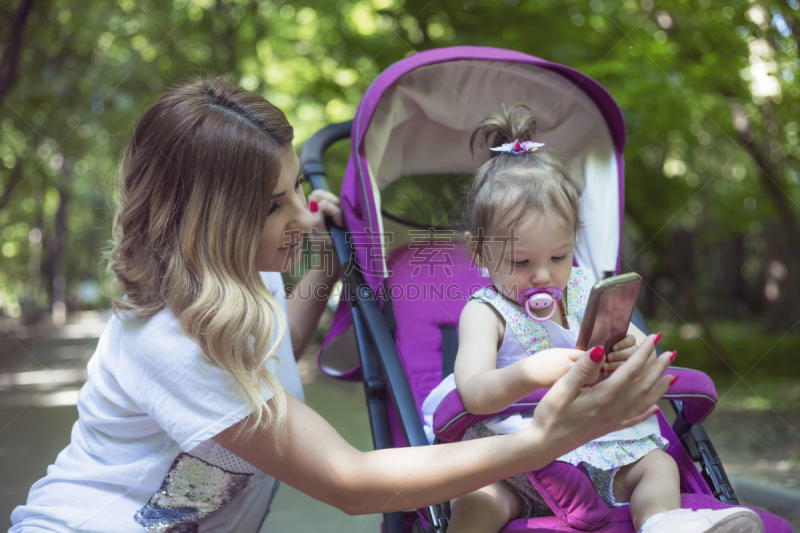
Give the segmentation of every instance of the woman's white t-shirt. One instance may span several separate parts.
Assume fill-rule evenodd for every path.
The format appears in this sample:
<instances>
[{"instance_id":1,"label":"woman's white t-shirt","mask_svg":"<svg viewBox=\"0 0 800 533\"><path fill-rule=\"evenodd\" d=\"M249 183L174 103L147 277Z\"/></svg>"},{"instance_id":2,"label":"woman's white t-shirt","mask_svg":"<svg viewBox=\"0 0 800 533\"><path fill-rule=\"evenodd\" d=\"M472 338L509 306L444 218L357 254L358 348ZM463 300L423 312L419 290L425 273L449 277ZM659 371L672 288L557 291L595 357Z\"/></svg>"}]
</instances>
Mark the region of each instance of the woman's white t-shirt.
<instances>
[{"instance_id":1,"label":"woman's white t-shirt","mask_svg":"<svg viewBox=\"0 0 800 533\"><path fill-rule=\"evenodd\" d=\"M71 441L47 470L47 475L32 486L26 505L14 509L10 533L41 531L152 532L258 532L279 483L215 443L211 438L248 415L246 402L235 381L225 371L213 365L167 310L148 318L122 319L112 316L88 365L88 379L78 395L79 418L72 428ZM281 364L271 368L286 391L302 401L304 397L288 330L276 352ZM286 296L280 272L261 273L263 281L287 313ZM268 399L273 393L265 388L262 394Z\"/></svg>"}]
</instances>

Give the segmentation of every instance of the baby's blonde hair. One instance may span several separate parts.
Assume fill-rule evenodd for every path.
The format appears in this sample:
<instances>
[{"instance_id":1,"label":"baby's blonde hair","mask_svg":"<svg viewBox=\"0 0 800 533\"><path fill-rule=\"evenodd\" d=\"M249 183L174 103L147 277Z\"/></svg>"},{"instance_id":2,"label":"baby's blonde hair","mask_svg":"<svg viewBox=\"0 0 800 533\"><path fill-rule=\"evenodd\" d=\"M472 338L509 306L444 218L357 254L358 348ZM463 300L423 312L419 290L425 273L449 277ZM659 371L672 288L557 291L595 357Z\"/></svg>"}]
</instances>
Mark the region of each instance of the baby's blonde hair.
<instances>
[{"instance_id":1,"label":"baby's blonde hair","mask_svg":"<svg viewBox=\"0 0 800 533\"><path fill-rule=\"evenodd\" d=\"M468 188L464 212L464 226L474 237L475 249L479 254L488 235L500 234L508 236L511 230L528 216L542 216L557 215L577 233L580 226L579 207L581 186L552 152L540 150L516 154L491 151L490 158L478 168ZM501 113L495 113L484 119L471 136L470 148L474 159L476 149L498 146L505 143L534 141L537 121L529 107L518 104L508 109L504 104Z\"/></svg>"},{"instance_id":2,"label":"baby's blonde hair","mask_svg":"<svg viewBox=\"0 0 800 533\"><path fill-rule=\"evenodd\" d=\"M114 247L109 256L109 268L115 274L122 297L114 301L117 312L148 317L166 308L177 318L183 330L195 340L213 363L230 374L238 383L250 409L252 432L262 423L284 422L287 402L278 380L267 368L267 363L274 355L287 329L285 313L262 281L257 266L256 251L281 169L281 155L292 148L293 130L282 112L262 97L219 78L185 80L168 90L139 120L121 160L119 175L119 202L113 225ZM262 396L262 387L272 390L274 409L270 408ZM269 346L275 332L276 343Z\"/></svg>"}]
</instances>

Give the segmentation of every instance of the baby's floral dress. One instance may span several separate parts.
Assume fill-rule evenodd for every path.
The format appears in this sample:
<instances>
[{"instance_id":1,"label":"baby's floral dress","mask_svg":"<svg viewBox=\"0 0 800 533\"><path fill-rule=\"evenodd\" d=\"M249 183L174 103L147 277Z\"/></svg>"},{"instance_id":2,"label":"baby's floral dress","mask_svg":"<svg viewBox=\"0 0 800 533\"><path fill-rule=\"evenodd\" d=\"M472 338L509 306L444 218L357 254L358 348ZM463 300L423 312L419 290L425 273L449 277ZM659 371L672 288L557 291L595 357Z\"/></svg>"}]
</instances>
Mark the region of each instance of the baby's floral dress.
<instances>
[{"instance_id":1,"label":"baby's floral dress","mask_svg":"<svg viewBox=\"0 0 800 533\"><path fill-rule=\"evenodd\" d=\"M657 420L655 416L631 428L610 434L588 443L556 459L577 466L583 466L602 499L611 507L630 505L615 501L613 493L613 478L621 467L636 462L650 452L657 449L665 450L669 443L660 433ZM475 292L470 298L492 306L500 313L520 344L518 359L555 347L570 348L575 346L555 346L543 324L530 318L519 304L505 297L494 287L484 287ZM574 266L564 294L569 329L578 332L594 281L589 271ZM521 495L524 506L523 518L553 514L524 473L505 480ZM493 419L476 424L466 432L464 440L485 437L498 434L489 427Z\"/></svg>"}]
</instances>

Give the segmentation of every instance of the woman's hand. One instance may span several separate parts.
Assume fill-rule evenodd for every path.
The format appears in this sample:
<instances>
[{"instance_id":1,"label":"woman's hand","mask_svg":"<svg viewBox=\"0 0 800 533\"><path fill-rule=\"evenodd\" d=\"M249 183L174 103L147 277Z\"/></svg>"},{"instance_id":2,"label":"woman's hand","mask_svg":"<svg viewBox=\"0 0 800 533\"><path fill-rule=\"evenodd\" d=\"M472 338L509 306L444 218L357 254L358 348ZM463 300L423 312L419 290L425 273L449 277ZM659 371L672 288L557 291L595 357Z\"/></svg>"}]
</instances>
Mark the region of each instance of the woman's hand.
<instances>
[{"instance_id":1,"label":"woman's hand","mask_svg":"<svg viewBox=\"0 0 800 533\"><path fill-rule=\"evenodd\" d=\"M326 216L330 216L338 227L343 227L343 215L341 207L341 200L337 196L330 192L318 189L311 192L308 198L309 209L312 213L314 220L313 228L317 229L317 233L324 234L328 232L324 220Z\"/></svg>"},{"instance_id":2,"label":"woman's hand","mask_svg":"<svg viewBox=\"0 0 800 533\"><path fill-rule=\"evenodd\" d=\"M632 333L628 333L625 338L616 343L612 348L613 351L606 355L606 362L603 366L603 371L608 377L633 354L639 346L636 341L636 337Z\"/></svg>"},{"instance_id":3,"label":"woman's hand","mask_svg":"<svg viewBox=\"0 0 800 533\"><path fill-rule=\"evenodd\" d=\"M314 220L313 224L306 236L308 240L308 250L316 252L324 256L319 262L329 279L337 278L339 273L338 262L335 258L333 241L330 233L325 224L325 218L330 216L337 226L343 227L343 215L340 199L332 193L318 189L313 191L308 198L308 204ZM320 282L324 280L314 280Z\"/></svg>"},{"instance_id":4,"label":"woman's hand","mask_svg":"<svg viewBox=\"0 0 800 533\"><path fill-rule=\"evenodd\" d=\"M564 377L557 381L535 409L533 422L526 431L533 435L545 434L545 440L561 451L561 455L607 433L635 425L658 411L656 403L668 389L672 376L663 376L669 364L671 352L666 352L657 358L652 358L655 336L650 335L642 344L609 378L592 387L584 387L596 381L603 365L602 348L596 348L580 358Z\"/></svg>"}]
</instances>

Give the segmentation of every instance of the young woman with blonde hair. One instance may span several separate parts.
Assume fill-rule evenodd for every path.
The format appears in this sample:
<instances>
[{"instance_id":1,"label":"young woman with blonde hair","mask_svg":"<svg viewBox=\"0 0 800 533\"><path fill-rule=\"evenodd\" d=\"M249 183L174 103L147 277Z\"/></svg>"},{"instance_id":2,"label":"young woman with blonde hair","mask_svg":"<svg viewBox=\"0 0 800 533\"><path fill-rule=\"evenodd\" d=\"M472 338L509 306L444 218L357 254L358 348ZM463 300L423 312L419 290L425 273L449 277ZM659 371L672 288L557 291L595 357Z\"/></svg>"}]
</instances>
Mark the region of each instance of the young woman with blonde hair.
<instances>
[{"instance_id":1,"label":"young woman with blonde hair","mask_svg":"<svg viewBox=\"0 0 800 533\"><path fill-rule=\"evenodd\" d=\"M31 490L27 503L13 512L11 532L55 531L258 532L280 480L350 514L390 512L443 502L524 471L537 469L593 438L642 421L655 411L655 402L668 388L668 356L654 358L652 336L607 381L590 388L603 364L584 353L542 401L530 426L519 433L439 446L361 452L348 445L331 426L305 405L293 353L301 354L325 306L324 300L286 297L279 273L296 267L304 233L313 228L324 232L324 215L342 223L338 198L317 190L305 201L298 158L292 148L293 130L282 112L262 98L221 79L190 79L169 89L139 120L121 161L119 205L114 225L115 247L109 260L122 295L88 366L89 377L78 398L79 419L73 427L71 442ZM312 271L300 282L310 286L331 285L337 272Z\"/></svg>"}]
</instances>

